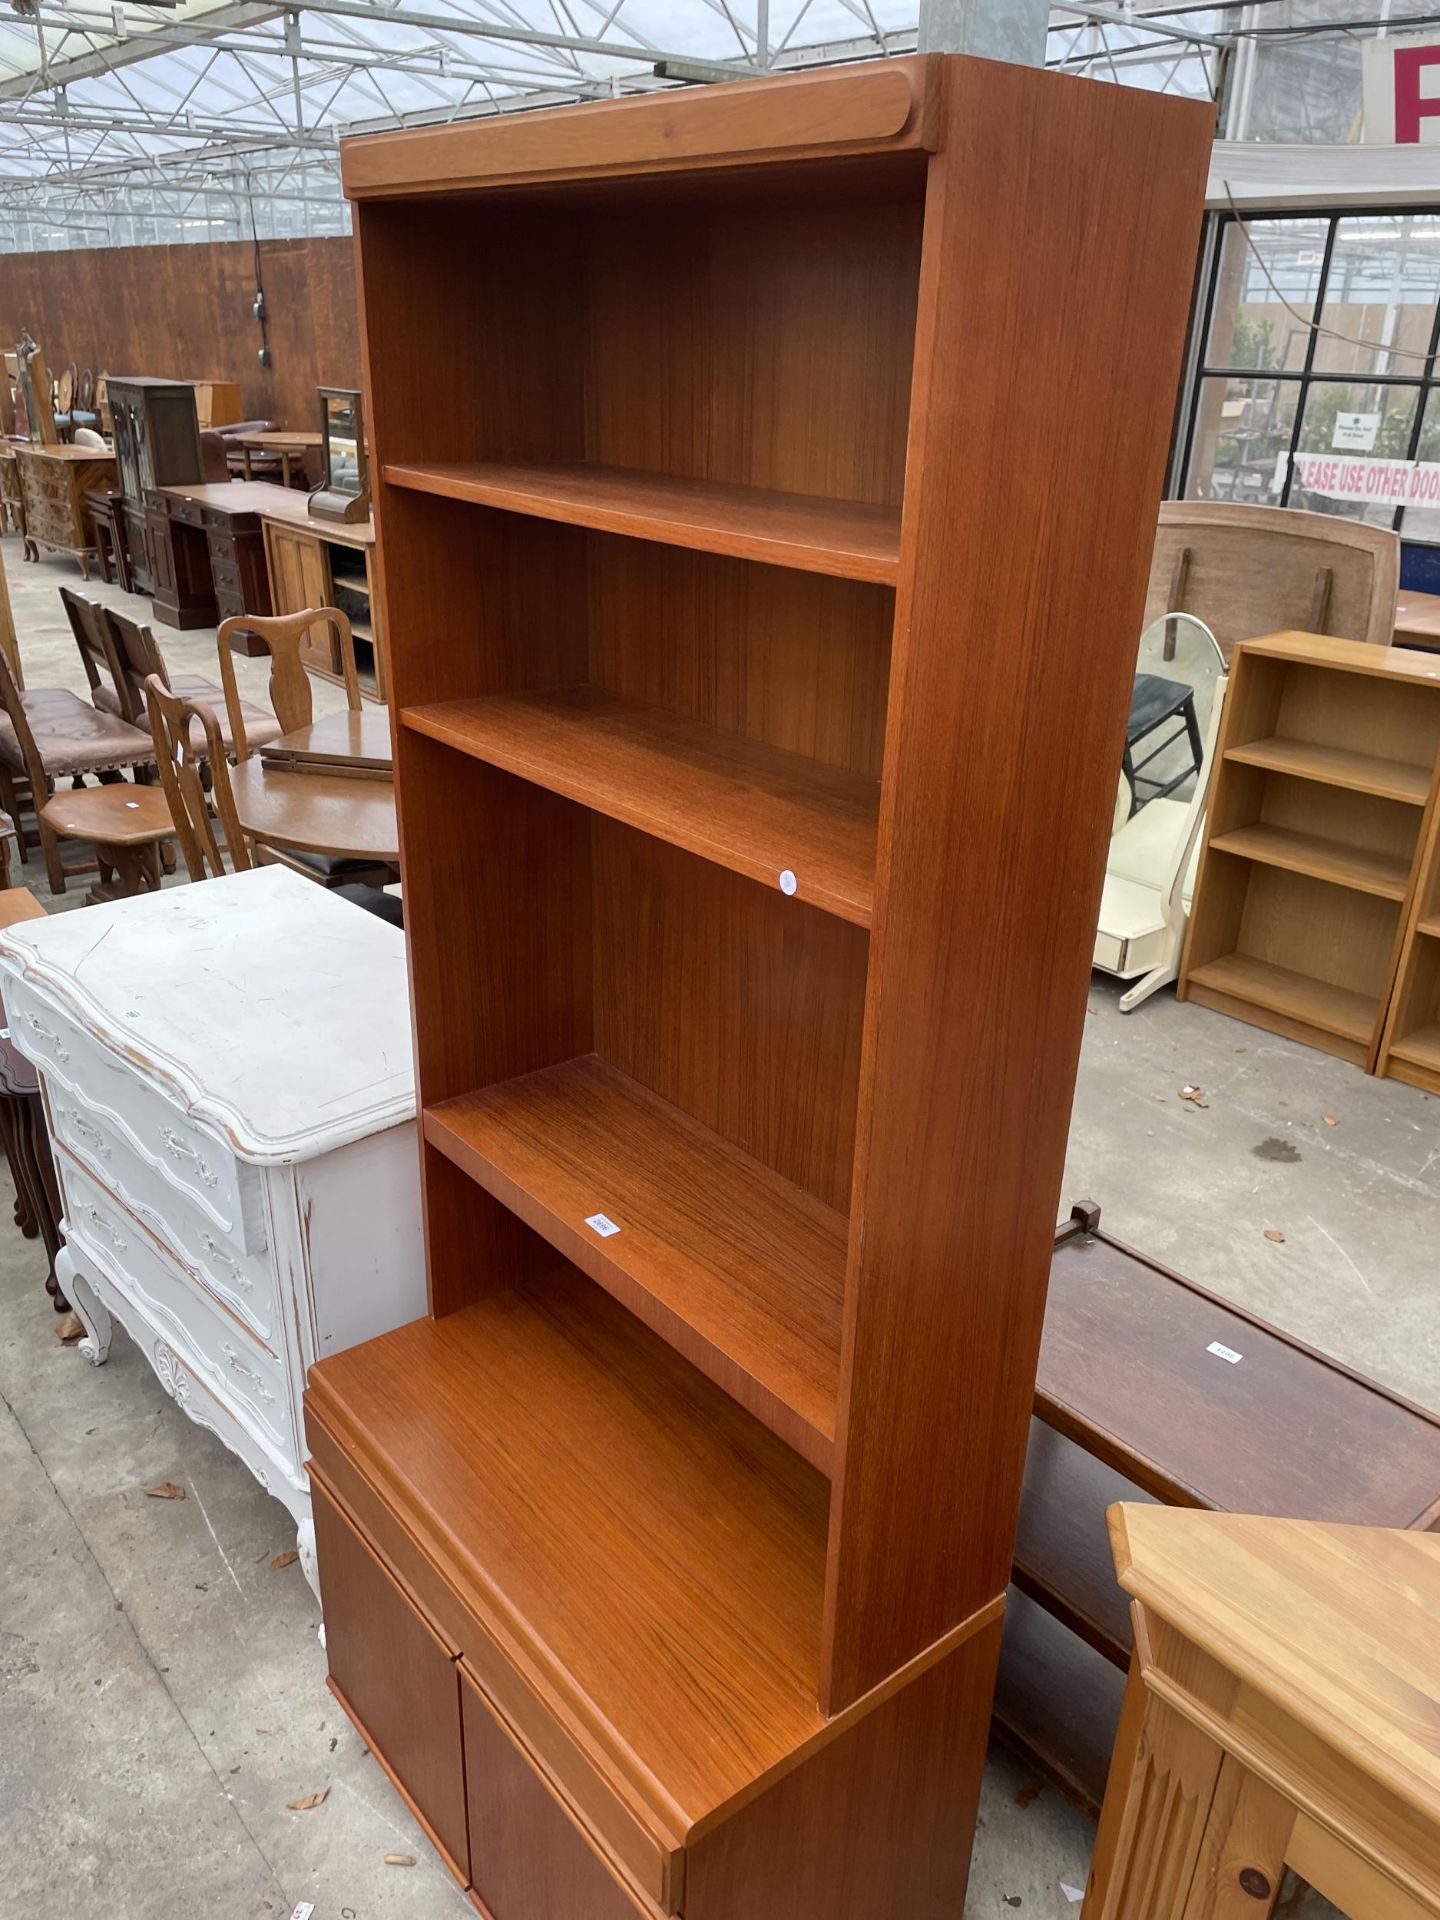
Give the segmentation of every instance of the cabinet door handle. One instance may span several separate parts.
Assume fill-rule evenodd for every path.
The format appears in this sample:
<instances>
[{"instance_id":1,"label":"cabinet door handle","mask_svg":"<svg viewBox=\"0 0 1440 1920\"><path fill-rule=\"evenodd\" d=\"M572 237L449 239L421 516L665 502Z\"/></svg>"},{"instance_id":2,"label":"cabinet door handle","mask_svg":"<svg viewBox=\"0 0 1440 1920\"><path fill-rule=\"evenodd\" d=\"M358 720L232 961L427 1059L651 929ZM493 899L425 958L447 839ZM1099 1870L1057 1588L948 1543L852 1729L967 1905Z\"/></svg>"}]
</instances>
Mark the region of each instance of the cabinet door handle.
<instances>
[{"instance_id":1,"label":"cabinet door handle","mask_svg":"<svg viewBox=\"0 0 1440 1920\"><path fill-rule=\"evenodd\" d=\"M201 1182L210 1187L218 1186L218 1176L197 1149L191 1146L169 1128L164 1128L163 1137L168 1153L178 1163L191 1162Z\"/></svg>"},{"instance_id":2,"label":"cabinet door handle","mask_svg":"<svg viewBox=\"0 0 1440 1920\"><path fill-rule=\"evenodd\" d=\"M251 1382L257 1398L267 1403L273 1403L275 1397L266 1387L260 1374L243 1362L229 1342L222 1343L221 1351L232 1371Z\"/></svg>"},{"instance_id":3,"label":"cabinet door handle","mask_svg":"<svg viewBox=\"0 0 1440 1920\"><path fill-rule=\"evenodd\" d=\"M70 1062L70 1054L59 1033L46 1025L32 1013L26 1012L23 1017L27 1025L36 1037L51 1050L57 1060L62 1064Z\"/></svg>"}]
</instances>

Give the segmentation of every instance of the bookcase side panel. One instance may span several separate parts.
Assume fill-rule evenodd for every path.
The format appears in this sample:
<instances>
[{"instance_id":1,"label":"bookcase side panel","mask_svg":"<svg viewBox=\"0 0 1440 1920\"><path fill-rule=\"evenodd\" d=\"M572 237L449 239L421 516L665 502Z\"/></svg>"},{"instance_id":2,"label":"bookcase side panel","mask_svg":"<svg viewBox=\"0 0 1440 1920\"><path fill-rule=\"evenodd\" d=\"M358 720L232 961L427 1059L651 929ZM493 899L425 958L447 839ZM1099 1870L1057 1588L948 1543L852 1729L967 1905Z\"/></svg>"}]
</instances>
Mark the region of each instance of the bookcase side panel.
<instances>
[{"instance_id":1,"label":"bookcase side panel","mask_svg":"<svg viewBox=\"0 0 1440 1920\"><path fill-rule=\"evenodd\" d=\"M1211 127L1208 108L1006 65L958 61L947 67L940 150L932 161L862 1069L835 1500L832 1509L822 1704L836 1712L1006 1587L1103 866L1182 345Z\"/></svg>"}]
</instances>

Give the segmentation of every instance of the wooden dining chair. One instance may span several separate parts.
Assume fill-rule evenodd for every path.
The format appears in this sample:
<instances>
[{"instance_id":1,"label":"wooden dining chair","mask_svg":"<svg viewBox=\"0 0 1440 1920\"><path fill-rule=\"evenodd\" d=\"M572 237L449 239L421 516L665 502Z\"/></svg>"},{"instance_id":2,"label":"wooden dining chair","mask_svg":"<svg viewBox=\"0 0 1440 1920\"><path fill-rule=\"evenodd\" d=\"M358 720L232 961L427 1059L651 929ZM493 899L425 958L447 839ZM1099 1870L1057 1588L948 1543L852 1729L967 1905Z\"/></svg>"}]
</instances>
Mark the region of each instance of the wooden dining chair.
<instances>
[{"instance_id":1,"label":"wooden dining chair","mask_svg":"<svg viewBox=\"0 0 1440 1920\"><path fill-rule=\"evenodd\" d=\"M227 854L232 871L248 871L257 863L236 809L218 716L208 704L176 694L156 674L145 679L144 690L161 784L190 878L196 881L225 874ZM400 902L374 886L352 882L330 889L393 924L404 926ZM211 784L208 799L204 782L207 770Z\"/></svg>"},{"instance_id":2,"label":"wooden dining chair","mask_svg":"<svg viewBox=\"0 0 1440 1920\"><path fill-rule=\"evenodd\" d=\"M254 864L236 812L229 779L227 754L216 711L207 703L174 691L158 673L145 677L142 688L161 784L190 879L196 881L225 874L227 852L233 871L248 871ZM205 784L207 775L211 784L208 799Z\"/></svg>"},{"instance_id":3,"label":"wooden dining chair","mask_svg":"<svg viewBox=\"0 0 1440 1920\"><path fill-rule=\"evenodd\" d=\"M226 716L224 689L200 674L170 673L152 628L116 608L96 605L109 633L117 671L122 717L141 730L150 728L146 682L154 674L168 691L211 708L217 717L221 741L227 755L235 749ZM277 717L242 699L239 704L248 746L262 746L277 737L282 730ZM204 738L197 727L197 742Z\"/></svg>"},{"instance_id":4,"label":"wooden dining chair","mask_svg":"<svg viewBox=\"0 0 1440 1920\"><path fill-rule=\"evenodd\" d=\"M328 606L275 616L238 615L226 618L217 630L219 666L236 760L245 760L258 742L248 736L238 686L230 637L242 633L255 637L269 654L272 662L268 688L274 712L284 734L312 724L314 716L312 686L302 653L306 634L321 621L330 624L335 632L349 711L359 712L361 700L353 633L349 619L340 609Z\"/></svg>"},{"instance_id":5,"label":"wooden dining chair","mask_svg":"<svg viewBox=\"0 0 1440 1920\"><path fill-rule=\"evenodd\" d=\"M231 616L218 629L218 653L230 735L237 763L246 760L260 742L247 731L245 704L240 700L230 636L242 632L258 640L272 658L268 689L281 732L287 734L314 722L312 685L301 653L306 634L318 623L327 622L334 628L349 711L360 712L361 698L351 622L339 608L321 607L278 616ZM267 847L260 857L289 865L330 888L356 882L382 886L399 877L396 869L364 859Z\"/></svg>"},{"instance_id":6,"label":"wooden dining chair","mask_svg":"<svg viewBox=\"0 0 1440 1920\"><path fill-rule=\"evenodd\" d=\"M92 791L71 790L66 797L72 804L62 818L48 811L57 781L68 777L81 786L87 775L122 774L124 769L148 769L155 761L150 737L64 688L21 692L0 651L0 703L6 716L0 726L0 801L16 829L22 860L28 856L28 843L21 810L24 795L34 808L51 891L63 894L67 879L98 870L108 884L105 866L128 866L128 860L106 863L103 848L132 846L141 814L151 827L160 825L150 801L156 792L121 778ZM89 840L102 850L95 859L66 866L60 848L66 838Z\"/></svg>"},{"instance_id":7,"label":"wooden dining chair","mask_svg":"<svg viewBox=\"0 0 1440 1920\"><path fill-rule=\"evenodd\" d=\"M127 719L120 684L120 670L110 626L100 603L67 586L61 586L59 592L79 653L90 691L91 704L101 710Z\"/></svg>"}]
</instances>

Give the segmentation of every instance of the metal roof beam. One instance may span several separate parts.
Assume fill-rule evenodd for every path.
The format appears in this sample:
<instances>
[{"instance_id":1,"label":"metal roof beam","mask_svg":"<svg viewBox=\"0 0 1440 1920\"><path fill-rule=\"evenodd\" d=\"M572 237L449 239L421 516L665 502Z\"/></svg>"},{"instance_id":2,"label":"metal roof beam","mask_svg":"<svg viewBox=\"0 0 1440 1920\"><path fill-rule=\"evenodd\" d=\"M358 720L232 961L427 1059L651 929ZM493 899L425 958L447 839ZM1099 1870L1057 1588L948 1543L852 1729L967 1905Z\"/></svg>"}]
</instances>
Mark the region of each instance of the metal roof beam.
<instances>
[{"instance_id":1,"label":"metal roof beam","mask_svg":"<svg viewBox=\"0 0 1440 1920\"><path fill-rule=\"evenodd\" d=\"M212 37L201 25L183 31L166 24L45 65L43 77L38 69L0 81L0 99L26 96L37 90L65 86L83 80L101 77L116 68L152 59L169 44L172 33L185 31L187 45ZM215 34L279 17L286 9L256 0L239 0L196 18L212 26ZM33 16L19 16L5 25L25 25Z\"/></svg>"}]
</instances>

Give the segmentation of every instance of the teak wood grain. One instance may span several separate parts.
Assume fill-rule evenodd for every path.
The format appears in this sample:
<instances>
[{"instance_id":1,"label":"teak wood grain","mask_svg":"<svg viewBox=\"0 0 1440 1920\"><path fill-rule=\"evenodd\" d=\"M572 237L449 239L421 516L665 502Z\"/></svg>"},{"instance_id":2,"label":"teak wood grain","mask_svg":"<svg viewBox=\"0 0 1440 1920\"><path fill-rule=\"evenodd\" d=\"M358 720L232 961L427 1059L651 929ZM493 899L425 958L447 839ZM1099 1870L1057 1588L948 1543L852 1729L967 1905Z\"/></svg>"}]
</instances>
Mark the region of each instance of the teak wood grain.
<instances>
[{"instance_id":1,"label":"teak wood grain","mask_svg":"<svg viewBox=\"0 0 1440 1920\"><path fill-rule=\"evenodd\" d=\"M344 191L354 200L378 194L465 188L514 181L721 163L752 165L796 152L931 144L925 113L929 62L922 57L881 62L828 75L726 85L680 100L667 92L646 100L572 109L562 124L515 122L445 131L417 130L346 143L343 158Z\"/></svg>"},{"instance_id":2,"label":"teak wood grain","mask_svg":"<svg viewBox=\"0 0 1440 1920\"><path fill-rule=\"evenodd\" d=\"M403 710L405 725L614 818L863 926L870 921L879 794L877 783L667 712L584 686Z\"/></svg>"},{"instance_id":3,"label":"teak wood grain","mask_svg":"<svg viewBox=\"0 0 1440 1920\"><path fill-rule=\"evenodd\" d=\"M822 1471L828 1470L833 1443L847 1227L845 1219L593 1055L444 1103L424 1114L425 1137Z\"/></svg>"},{"instance_id":4,"label":"teak wood grain","mask_svg":"<svg viewBox=\"0 0 1440 1920\"><path fill-rule=\"evenodd\" d=\"M1181 340L1211 116L1203 109L1017 68L927 59L405 136L350 149L407 909L433 1322L316 1373L310 1410L320 1471L339 1477L377 1552L454 1633L481 1691L608 1860L685 1920L869 1920L893 1888L926 1920L962 1905L997 1621L1003 1602L1094 920ZM487 1820L508 1920L542 1920L548 1806L497 1787ZM435 381L459 337L485 343L454 381Z\"/></svg>"},{"instance_id":5,"label":"teak wood grain","mask_svg":"<svg viewBox=\"0 0 1440 1920\"><path fill-rule=\"evenodd\" d=\"M826 1482L589 1281L553 1258L550 1276L533 1290L512 1289L439 1320L423 1320L331 1359L311 1373L314 1407L414 1530L443 1544L447 1575L620 1771L685 1833L825 1729L816 1703Z\"/></svg>"},{"instance_id":6,"label":"teak wood grain","mask_svg":"<svg viewBox=\"0 0 1440 1920\"><path fill-rule=\"evenodd\" d=\"M899 509L637 472L599 466L476 464L438 467L387 464L383 476L389 484L595 529L861 581L894 583L899 544Z\"/></svg>"},{"instance_id":7,"label":"teak wood grain","mask_svg":"<svg viewBox=\"0 0 1440 1920\"><path fill-rule=\"evenodd\" d=\"M949 162L928 192L906 512L897 611L863 1063L826 1618L825 1702L841 1706L1007 1582L1068 1114L1080 1039L1108 821L1144 590L1131 534L1158 494L1189 279L1194 201L1209 120L996 65L948 67L941 141ZM1000 229L1025 234L1027 278L971 274ZM1118 204L1108 158L1122 138L1146 190ZM977 412L967 369L982 368L1006 404ZM1095 364L1118 347L1127 397L1095 378ZM1054 290L1104 284L1108 298L1071 307ZM980 155L993 191L974 191ZM1106 447L1103 485L1090 463Z\"/></svg>"}]
</instances>

